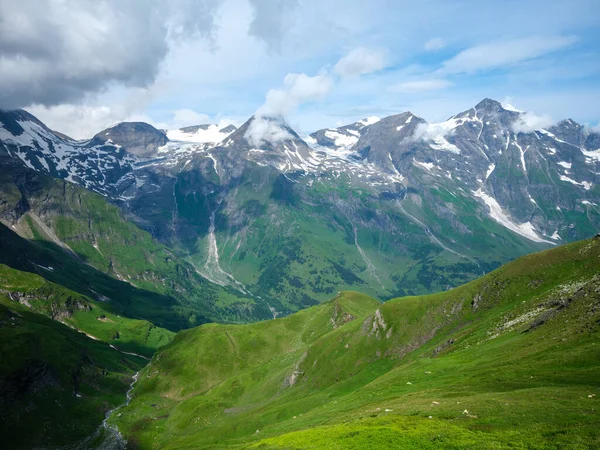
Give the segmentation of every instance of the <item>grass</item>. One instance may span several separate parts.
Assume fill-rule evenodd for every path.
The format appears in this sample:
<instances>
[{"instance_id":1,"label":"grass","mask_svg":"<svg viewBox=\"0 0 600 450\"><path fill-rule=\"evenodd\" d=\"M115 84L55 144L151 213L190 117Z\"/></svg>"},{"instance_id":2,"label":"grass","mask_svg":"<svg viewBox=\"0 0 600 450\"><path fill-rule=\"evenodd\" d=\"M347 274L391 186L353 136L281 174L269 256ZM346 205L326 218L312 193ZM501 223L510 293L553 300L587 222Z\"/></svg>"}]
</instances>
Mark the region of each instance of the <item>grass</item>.
<instances>
[{"instance_id":1,"label":"grass","mask_svg":"<svg viewBox=\"0 0 600 450\"><path fill-rule=\"evenodd\" d=\"M112 419L136 448L255 448L278 449L331 448L596 448L600 445L599 416L596 404L600 389L600 240L592 239L524 257L460 288L433 295L399 298L381 304L359 293L344 292L330 302L301 311L288 317L244 326L211 324L179 333L170 344L157 353L142 373L132 401L121 417Z\"/></svg>"},{"instance_id":2,"label":"grass","mask_svg":"<svg viewBox=\"0 0 600 450\"><path fill-rule=\"evenodd\" d=\"M0 433L4 447L13 449L54 448L75 442L92 434L103 420L105 412L122 403L133 373L139 370L145 362L142 358L123 354L111 348L107 344L90 339L83 334L55 321L38 314L0 294L0 404Z\"/></svg>"}]
</instances>

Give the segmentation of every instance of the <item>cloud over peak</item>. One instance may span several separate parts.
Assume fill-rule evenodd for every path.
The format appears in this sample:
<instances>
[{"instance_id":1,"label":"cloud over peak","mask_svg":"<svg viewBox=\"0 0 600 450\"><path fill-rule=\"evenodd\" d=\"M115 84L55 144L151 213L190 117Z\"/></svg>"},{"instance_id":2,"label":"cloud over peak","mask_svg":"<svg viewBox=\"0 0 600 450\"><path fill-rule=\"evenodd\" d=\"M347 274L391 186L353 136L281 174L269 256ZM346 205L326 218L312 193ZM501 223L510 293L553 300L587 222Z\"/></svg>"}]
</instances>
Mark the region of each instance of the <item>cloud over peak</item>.
<instances>
[{"instance_id":1,"label":"cloud over peak","mask_svg":"<svg viewBox=\"0 0 600 450\"><path fill-rule=\"evenodd\" d=\"M529 133L534 131L538 129L543 129L549 127L556 122L548 115L538 115L532 112L524 112L520 114L518 119L512 124L511 128L513 132L518 133Z\"/></svg>"}]
</instances>

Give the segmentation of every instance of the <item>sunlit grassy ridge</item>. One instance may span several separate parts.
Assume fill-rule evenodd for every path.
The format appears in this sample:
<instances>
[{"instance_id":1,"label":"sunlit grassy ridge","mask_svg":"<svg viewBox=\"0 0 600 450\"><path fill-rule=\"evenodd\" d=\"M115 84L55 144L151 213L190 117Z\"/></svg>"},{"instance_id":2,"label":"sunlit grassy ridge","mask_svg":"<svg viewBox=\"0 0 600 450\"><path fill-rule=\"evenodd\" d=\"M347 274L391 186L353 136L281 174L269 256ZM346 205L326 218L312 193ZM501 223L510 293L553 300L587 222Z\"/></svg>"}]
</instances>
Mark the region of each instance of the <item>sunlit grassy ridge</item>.
<instances>
[{"instance_id":1,"label":"sunlit grassy ridge","mask_svg":"<svg viewBox=\"0 0 600 450\"><path fill-rule=\"evenodd\" d=\"M600 388L600 239L591 239L522 258L459 288L430 296L398 298L382 304L356 293L341 293L334 300L281 319L240 326L206 325L180 333L142 372L132 403L114 421L135 448L332 448L595 448L600 445L599 416L596 403Z\"/></svg>"}]
</instances>

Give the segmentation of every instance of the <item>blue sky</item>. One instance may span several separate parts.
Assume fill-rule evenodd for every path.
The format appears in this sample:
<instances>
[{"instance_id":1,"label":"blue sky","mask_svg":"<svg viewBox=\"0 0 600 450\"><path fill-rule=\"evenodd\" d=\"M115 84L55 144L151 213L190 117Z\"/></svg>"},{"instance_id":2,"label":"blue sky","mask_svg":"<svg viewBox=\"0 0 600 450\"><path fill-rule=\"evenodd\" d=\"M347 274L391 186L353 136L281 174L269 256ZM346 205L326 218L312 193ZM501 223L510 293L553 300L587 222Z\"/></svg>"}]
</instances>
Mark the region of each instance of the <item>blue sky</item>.
<instances>
[{"instance_id":1,"label":"blue sky","mask_svg":"<svg viewBox=\"0 0 600 450\"><path fill-rule=\"evenodd\" d=\"M35 104L25 106L56 129L84 138L112 123L124 120L144 120L161 127L176 127L205 122L242 122L258 109L275 101L290 124L302 133L348 123L370 115L384 116L409 110L429 121L440 121L489 97L509 102L520 108L558 120L569 117L595 127L600 119L600 3L596 0L550 1L393 1L389 0L353 1L329 0L203 0L204 10L189 0L178 0L176 12L165 13L165 20L179 16L181 33L164 35L165 46L158 48L151 74L128 79L128 66L116 75L110 73L94 87L63 100L27 99ZM134 60L133 71L147 60ZM108 40L101 48L122 44ZM188 21L198 28L187 33ZM145 57L124 52L122 57ZM131 52L139 51L132 43Z\"/></svg>"}]
</instances>

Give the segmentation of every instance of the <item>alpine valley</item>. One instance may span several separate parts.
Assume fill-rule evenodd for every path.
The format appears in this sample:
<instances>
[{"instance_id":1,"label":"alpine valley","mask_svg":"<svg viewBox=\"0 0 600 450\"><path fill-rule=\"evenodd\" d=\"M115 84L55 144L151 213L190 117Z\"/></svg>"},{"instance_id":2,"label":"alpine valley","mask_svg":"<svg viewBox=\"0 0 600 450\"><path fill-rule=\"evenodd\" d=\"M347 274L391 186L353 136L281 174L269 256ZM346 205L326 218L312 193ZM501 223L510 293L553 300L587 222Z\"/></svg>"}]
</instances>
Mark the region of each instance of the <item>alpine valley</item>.
<instances>
[{"instance_id":1,"label":"alpine valley","mask_svg":"<svg viewBox=\"0 0 600 450\"><path fill-rule=\"evenodd\" d=\"M383 118L369 117L355 123L300 136L280 117L253 116L240 126L199 125L164 131L142 122L123 122L80 142L51 129L25 110L0 111L0 434L16 448L384 448L593 448L600 445L595 397L600 377L599 239L595 236L600 227L600 135L568 118L544 130L530 127L527 113L489 98L439 124L407 112Z\"/></svg>"}]
</instances>

